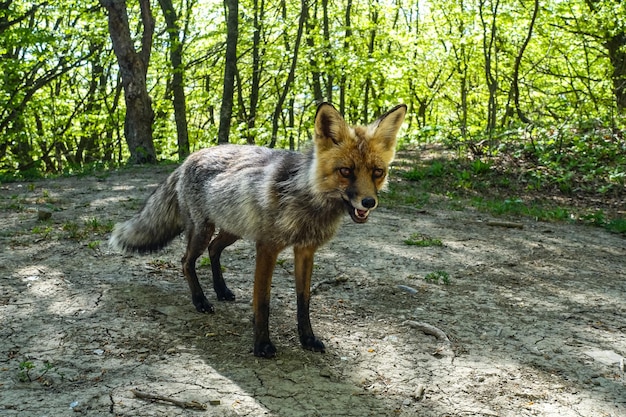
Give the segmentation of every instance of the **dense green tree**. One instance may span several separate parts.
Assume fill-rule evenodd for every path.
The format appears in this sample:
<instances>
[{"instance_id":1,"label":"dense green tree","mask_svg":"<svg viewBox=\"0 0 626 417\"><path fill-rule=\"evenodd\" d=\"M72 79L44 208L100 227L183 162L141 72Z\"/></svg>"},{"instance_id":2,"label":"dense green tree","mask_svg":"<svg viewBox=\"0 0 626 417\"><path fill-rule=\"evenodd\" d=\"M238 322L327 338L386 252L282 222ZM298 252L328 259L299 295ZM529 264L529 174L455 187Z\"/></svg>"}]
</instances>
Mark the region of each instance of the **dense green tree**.
<instances>
[{"instance_id":1,"label":"dense green tree","mask_svg":"<svg viewBox=\"0 0 626 417\"><path fill-rule=\"evenodd\" d=\"M64 2L1 0L0 19L0 168L3 173L63 172L94 163L150 162L158 159L181 158L196 149L223 141L297 148L308 137L316 101L332 100L353 124L368 120L398 101L409 105L404 141L438 140L485 155L495 153L503 136L525 147L525 130L593 126L622 131L626 105L625 5L615 0L534 1L488 0L399 1L255 0L210 1L182 0L137 1L103 0L96 4L72 0ZM620 146L609 141L600 146Z\"/></svg>"}]
</instances>

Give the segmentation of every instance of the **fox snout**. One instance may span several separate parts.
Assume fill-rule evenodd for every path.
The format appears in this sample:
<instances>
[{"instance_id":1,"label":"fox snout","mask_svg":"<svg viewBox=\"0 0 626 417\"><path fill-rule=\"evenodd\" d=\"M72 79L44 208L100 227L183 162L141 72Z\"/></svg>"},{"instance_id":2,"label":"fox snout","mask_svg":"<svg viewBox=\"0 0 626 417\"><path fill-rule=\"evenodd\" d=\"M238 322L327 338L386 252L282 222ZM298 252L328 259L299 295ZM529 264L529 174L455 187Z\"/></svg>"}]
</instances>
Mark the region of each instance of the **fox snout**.
<instances>
[{"instance_id":1,"label":"fox snout","mask_svg":"<svg viewBox=\"0 0 626 417\"><path fill-rule=\"evenodd\" d=\"M358 223L362 223L367 222L370 211L375 209L378 203L377 198L370 196L361 198L357 197L348 199L344 199L348 213L351 217L354 222Z\"/></svg>"}]
</instances>

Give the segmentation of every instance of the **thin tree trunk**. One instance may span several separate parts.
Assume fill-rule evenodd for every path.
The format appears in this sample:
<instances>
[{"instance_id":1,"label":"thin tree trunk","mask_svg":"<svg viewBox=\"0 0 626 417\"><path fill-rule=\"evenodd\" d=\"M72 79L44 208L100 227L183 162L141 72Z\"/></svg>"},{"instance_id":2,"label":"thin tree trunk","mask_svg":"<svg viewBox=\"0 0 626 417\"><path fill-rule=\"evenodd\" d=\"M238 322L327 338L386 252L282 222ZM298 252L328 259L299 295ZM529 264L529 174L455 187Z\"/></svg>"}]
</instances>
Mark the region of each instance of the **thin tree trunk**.
<instances>
[{"instance_id":1,"label":"thin tree trunk","mask_svg":"<svg viewBox=\"0 0 626 417\"><path fill-rule=\"evenodd\" d=\"M608 52L609 58L613 68L611 77L613 86L613 91L616 102L617 108L620 114L626 114L626 32L620 32L611 36L604 44Z\"/></svg>"},{"instance_id":2,"label":"thin tree trunk","mask_svg":"<svg viewBox=\"0 0 626 417\"><path fill-rule=\"evenodd\" d=\"M218 144L229 143L229 137L231 122L237 66L238 19L238 0L225 0L227 19L227 29L226 52L222 102L220 112L220 121L218 133Z\"/></svg>"},{"instance_id":3,"label":"thin tree trunk","mask_svg":"<svg viewBox=\"0 0 626 417\"><path fill-rule=\"evenodd\" d=\"M626 31L623 29L612 30L614 23L610 23L610 28L605 25L601 28L602 32L606 34L603 44L607 51L612 68L611 79L613 86L613 92L618 112L622 115L626 114ZM599 0L585 0L592 13L598 12L598 6L603 3ZM624 27L617 24L617 27Z\"/></svg>"},{"instance_id":4,"label":"thin tree trunk","mask_svg":"<svg viewBox=\"0 0 626 417\"><path fill-rule=\"evenodd\" d=\"M328 0L322 0L323 16L323 30L324 46L325 69L324 73L326 77L326 99L329 103L333 101L333 92L334 76L332 70L333 55L332 54L333 48L331 47L330 34L330 27L328 5Z\"/></svg>"},{"instance_id":5,"label":"thin tree trunk","mask_svg":"<svg viewBox=\"0 0 626 417\"><path fill-rule=\"evenodd\" d=\"M344 56L347 56L350 46L350 39L352 35L351 18L352 0L347 0L347 3L345 13L345 32L343 48L343 52ZM343 115L345 115L346 103L346 90L347 76L344 69L342 69L339 86L340 91L340 95L339 112Z\"/></svg>"},{"instance_id":6,"label":"thin tree trunk","mask_svg":"<svg viewBox=\"0 0 626 417\"><path fill-rule=\"evenodd\" d=\"M321 74L316 52L310 54L309 60L311 71L314 101L319 104L324 100L324 94L322 90L321 78ZM317 11L316 9L312 18L313 19L307 19L306 29L307 27L307 45L310 51L315 51L315 42L314 37L315 35L313 31L315 27L314 21L315 23L317 20Z\"/></svg>"},{"instance_id":7,"label":"thin tree trunk","mask_svg":"<svg viewBox=\"0 0 626 417\"><path fill-rule=\"evenodd\" d=\"M290 89L290 87L294 80L299 49L304 30L305 23L308 17L308 7L305 0L301 0L301 12L299 21L297 34L293 51L293 56L289 73L285 82L281 87L281 92L274 111L272 123L272 135L269 147L275 147L277 139L279 125L279 121L283 107Z\"/></svg>"},{"instance_id":8,"label":"thin tree trunk","mask_svg":"<svg viewBox=\"0 0 626 417\"><path fill-rule=\"evenodd\" d=\"M170 62L173 70L172 79L173 104L175 121L177 130L178 155L181 160L185 158L190 152L186 111L186 99L184 89L184 67L182 61L183 43L180 39L180 26L178 22L178 17L173 5L172 0L159 0L160 5L165 19L170 41L169 49L170 55Z\"/></svg>"},{"instance_id":9,"label":"thin tree trunk","mask_svg":"<svg viewBox=\"0 0 626 417\"><path fill-rule=\"evenodd\" d=\"M539 0L534 0L534 8L526 37L520 48L515 60L512 75L510 97L512 96L516 113L521 122L527 124L532 122L526 115L521 108L520 102L519 79L519 72L524 53L532 37L534 25L538 16L539 8ZM507 104L507 110L506 108L504 119L502 124L506 126L506 118L512 116L514 112L510 108L510 104Z\"/></svg>"},{"instance_id":10,"label":"thin tree trunk","mask_svg":"<svg viewBox=\"0 0 626 417\"><path fill-rule=\"evenodd\" d=\"M499 0L496 0L492 7L490 31L489 36L487 33L487 23L484 18L484 13L485 1L480 1L479 8L479 13L481 22L483 29L483 51L485 62L485 78L489 93L487 113L487 123L486 130L490 137L495 129L497 113L497 75L494 77L493 64L493 47L496 37L497 26L496 23L497 12L499 5ZM494 58L497 60L497 56Z\"/></svg>"},{"instance_id":11,"label":"thin tree trunk","mask_svg":"<svg viewBox=\"0 0 626 417\"><path fill-rule=\"evenodd\" d=\"M378 7L379 5L377 1L375 4L370 4L371 18L371 29L369 34L368 49L368 60L371 61L374 51L376 36L376 30L378 22L379 12ZM372 88L372 76L370 72L367 72L365 82L363 104L362 119L362 123L366 124L370 118L369 115L369 110L370 92Z\"/></svg>"},{"instance_id":12,"label":"thin tree trunk","mask_svg":"<svg viewBox=\"0 0 626 417\"><path fill-rule=\"evenodd\" d=\"M263 29L264 13L265 2L262 0L259 6L259 0L254 0L253 4L254 12L254 19L253 23L254 27L252 57L253 57L252 68L252 78L250 90L249 105L249 109L247 121L247 144L255 144L255 136L253 132L256 122L256 118L259 96L260 82L262 69L261 52L261 33Z\"/></svg>"},{"instance_id":13,"label":"thin tree trunk","mask_svg":"<svg viewBox=\"0 0 626 417\"><path fill-rule=\"evenodd\" d=\"M86 125L85 134L81 136L76 151L74 159L74 163L78 164L89 163L99 160L97 143L100 132L99 122L90 122L89 119ZM97 58L90 62L91 68L91 77L85 105L84 110L84 114L91 114L98 111L97 104L99 88L100 87L104 69L100 60ZM90 42L90 49L93 54L103 48L103 42Z\"/></svg>"},{"instance_id":14,"label":"thin tree trunk","mask_svg":"<svg viewBox=\"0 0 626 417\"><path fill-rule=\"evenodd\" d=\"M153 143L153 126L154 114L151 103L151 99L147 91L146 76L151 52L154 23L150 7L150 0L139 0L143 27L141 50L136 52L131 36L126 5L124 0L100 0L101 5L108 11L109 30L111 37L114 51L117 57L124 89L126 108L124 131L129 150L131 154L129 162L139 164L156 163L156 155Z\"/></svg>"}]
</instances>

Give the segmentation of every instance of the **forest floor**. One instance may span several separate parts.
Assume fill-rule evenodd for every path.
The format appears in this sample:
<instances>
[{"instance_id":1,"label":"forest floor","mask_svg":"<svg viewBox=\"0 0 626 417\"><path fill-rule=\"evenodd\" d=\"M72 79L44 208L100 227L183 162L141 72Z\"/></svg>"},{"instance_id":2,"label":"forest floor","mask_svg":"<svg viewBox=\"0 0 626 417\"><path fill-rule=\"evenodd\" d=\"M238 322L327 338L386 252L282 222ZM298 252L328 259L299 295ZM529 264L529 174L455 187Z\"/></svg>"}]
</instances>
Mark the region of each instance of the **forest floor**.
<instances>
[{"instance_id":1,"label":"forest floor","mask_svg":"<svg viewBox=\"0 0 626 417\"><path fill-rule=\"evenodd\" d=\"M213 316L196 313L179 263L185 246L181 237L162 252L148 256L124 255L111 251L106 244L112 223L128 219L174 167L153 167L89 176L1 184L0 194L0 416L287 416L562 416L626 416L626 388L624 368L626 344L626 238L602 228L563 222L541 222L527 217L499 218L470 208L458 209L425 205L419 209L386 205L384 196L367 224L352 224L347 217L337 236L317 253L313 279L312 326L328 348L325 355L301 350L297 336L292 253L281 253L273 281L271 333L279 354L268 361L252 356L251 298L254 246L241 240L223 253L224 278L237 297L236 302L216 302ZM207 265L198 269L209 300L215 300Z\"/></svg>"}]
</instances>

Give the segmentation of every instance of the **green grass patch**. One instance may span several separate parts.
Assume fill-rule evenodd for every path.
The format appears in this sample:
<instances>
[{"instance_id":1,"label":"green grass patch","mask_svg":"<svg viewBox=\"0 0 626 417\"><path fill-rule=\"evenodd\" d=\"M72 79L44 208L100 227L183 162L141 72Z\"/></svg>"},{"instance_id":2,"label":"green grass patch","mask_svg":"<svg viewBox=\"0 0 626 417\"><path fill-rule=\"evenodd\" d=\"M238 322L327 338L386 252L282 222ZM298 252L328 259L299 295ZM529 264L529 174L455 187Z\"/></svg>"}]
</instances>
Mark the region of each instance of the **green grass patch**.
<instances>
[{"instance_id":1,"label":"green grass patch","mask_svg":"<svg viewBox=\"0 0 626 417\"><path fill-rule=\"evenodd\" d=\"M427 274L424 278L424 280L430 283L448 285L450 284L450 277L448 273L446 271L442 270L438 270Z\"/></svg>"},{"instance_id":2,"label":"green grass patch","mask_svg":"<svg viewBox=\"0 0 626 417\"><path fill-rule=\"evenodd\" d=\"M409 238L404 240L404 244L411 246L425 247L438 246L443 246L443 242L439 239L433 238L423 234L419 233L413 233Z\"/></svg>"},{"instance_id":3,"label":"green grass patch","mask_svg":"<svg viewBox=\"0 0 626 417\"><path fill-rule=\"evenodd\" d=\"M626 235L626 219L622 218L618 218L610 221L605 224L604 227L611 232L616 233L622 234Z\"/></svg>"}]
</instances>

